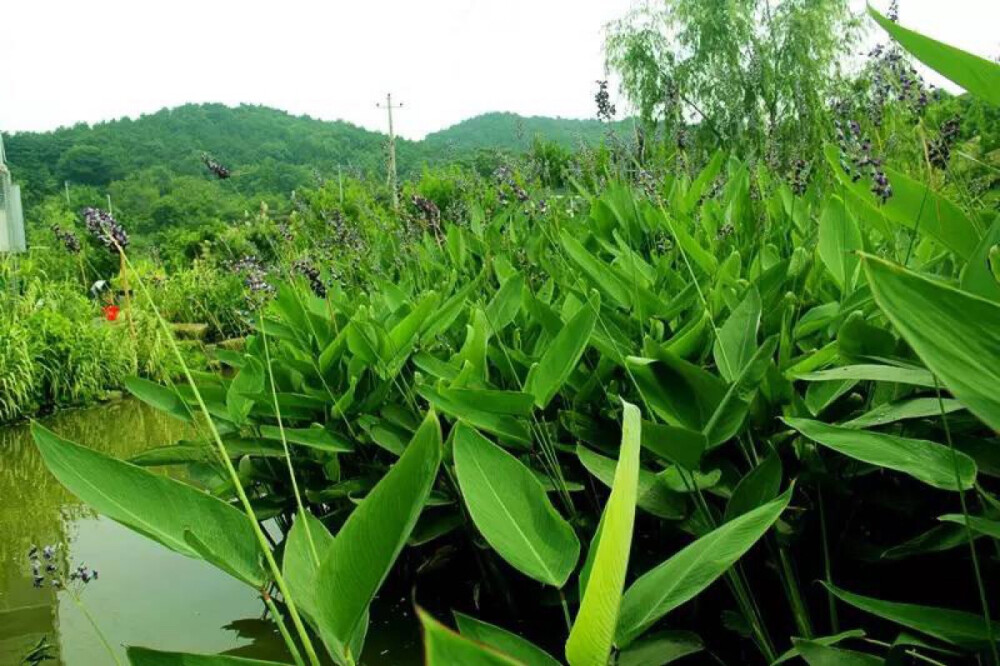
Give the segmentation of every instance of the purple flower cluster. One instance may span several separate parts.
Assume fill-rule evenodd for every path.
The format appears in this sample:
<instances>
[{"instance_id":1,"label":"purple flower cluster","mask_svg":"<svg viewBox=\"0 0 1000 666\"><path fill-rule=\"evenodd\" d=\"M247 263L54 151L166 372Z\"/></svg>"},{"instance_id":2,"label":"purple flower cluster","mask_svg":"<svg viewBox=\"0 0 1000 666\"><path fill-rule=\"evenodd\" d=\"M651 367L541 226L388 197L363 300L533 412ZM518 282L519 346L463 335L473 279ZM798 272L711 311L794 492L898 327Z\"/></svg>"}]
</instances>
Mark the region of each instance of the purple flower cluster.
<instances>
[{"instance_id":1,"label":"purple flower cluster","mask_svg":"<svg viewBox=\"0 0 1000 666\"><path fill-rule=\"evenodd\" d=\"M878 44L867 54L872 61L873 78L869 106L869 113L875 126L881 126L884 108L891 99L906 104L914 113L921 113L928 106L933 88L926 85L923 79L907 60L900 49L894 46L887 48Z\"/></svg>"},{"instance_id":2,"label":"purple flower cluster","mask_svg":"<svg viewBox=\"0 0 1000 666\"><path fill-rule=\"evenodd\" d=\"M424 220L434 228L439 229L441 214L437 205L431 200L415 194L411 196L411 203L422 216Z\"/></svg>"},{"instance_id":3,"label":"purple flower cluster","mask_svg":"<svg viewBox=\"0 0 1000 666\"><path fill-rule=\"evenodd\" d=\"M261 261L254 255L247 255L231 264L231 269L235 273L243 276L244 284L246 288L250 291L252 295L268 295L275 291L274 287L266 280L267 274Z\"/></svg>"},{"instance_id":4,"label":"purple flower cluster","mask_svg":"<svg viewBox=\"0 0 1000 666\"><path fill-rule=\"evenodd\" d=\"M129 238L127 233L121 225L115 220L111 214L103 210L87 206L83 211L84 222L88 232L104 245L110 252L118 254L129 246Z\"/></svg>"},{"instance_id":5,"label":"purple flower cluster","mask_svg":"<svg viewBox=\"0 0 1000 666\"><path fill-rule=\"evenodd\" d=\"M357 226L348 222L340 210L334 209L324 215L325 220L332 233L330 241L335 248L341 251L348 251L358 256L366 251L366 242L358 232Z\"/></svg>"},{"instance_id":6,"label":"purple flower cluster","mask_svg":"<svg viewBox=\"0 0 1000 666\"><path fill-rule=\"evenodd\" d=\"M293 272L303 276L308 281L313 292L321 298L325 298L327 293L327 286L323 281L319 269L308 259L304 258L295 261L292 267Z\"/></svg>"},{"instance_id":7,"label":"purple flower cluster","mask_svg":"<svg viewBox=\"0 0 1000 666\"><path fill-rule=\"evenodd\" d=\"M61 552L58 546L48 545L41 548L33 544L28 553L28 559L32 570L33 582L34 587L41 588L48 581L51 586L58 588L63 587L64 581L60 573L62 561ZM82 564L72 571L69 576L70 581L81 583L85 585L99 578L99 572L95 569L91 569Z\"/></svg>"},{"instance_id":8,"label":"purple flower cluster","mask_svg":"<svg viewBox=\"0 0 1000 666\"><path fill-rule=\"evenodd\" d=\"M597 108L597 119L604 122L611 122L616 114L616 106L610 102L610 95L608 89L608 80L596 80L598 87L598 91L594 97Z\"/></svg>"},{"instance_id":9,"label":"purple flower cluster","mask_svg":"<svg viewBox=\"0 0 1000 666\"><path fill-rule=\"evenodd\" d=\"M808 184L811 171L810 165L805 161L800 158L793 161L791 173L789 177L789 184L793 193L797 196L801 196L805 194Z\"/></svg>"},{"instance_id":10,"label":"purple flower cluster","mask_svg":"<svg viewBox=\"0 0 1000 666\"><path fill-rule=\"evenodd\" d=\"M494 171L493 175L498 187L498 193L501 204L507 204L512 198L521 203L528 201L529 197L528 193L518 184L511 169L505 166L500 166Z\"/></svg>"},{"instance_id":11,"label":"purple flower cluster","mask_svg":"<svg viewBox=\"0 0 1000 666\"><path fill-rule=\"evenodd\" d=\"M206 167L220 180L228 179L231 175L230 170L207 154L202 154L202 160Z\"/></svg>"},{"instance_id":12,"label":"purple flower cluster","mask_svg":"<svg viewBox=\"0 0 1000 666\"><path fill-rule=\"evenodd\" d=\"M81 250L81 244L79 239L73 232L64 229L57 224L52 224L51 230L58 241L62 243L66 250L71 254L78 254Z\"/></svg>"},{"instance_id":13,"label":"purple flower cluster","mask_svg":"<svg viewBox=\"0 0 1000 666\"><path fill-rule=\"evenodd\" d=\"M960 121L958 117L952 117L943 123L939 131L938 137L930 141L928 148L928 157L931 164L936 168L942 170L946 170L950 160L951 150L957 140L960 129Z\"/></svg>"},{"instance_id":14,"label":"purple flower cluster","mask_svg":"<svg viewBox=\"0 0 1000 666\"><path fill-rule=\"evenodd\" d=\"M871 191L884 204L894 193L882 166L882 159L874 155L871 140L863 135L860 125L855 119L848 122L846 132L842 122L838 119L835 124L840 154L840 166L851 178L854 183L860 180L867 171L872 183Z\"/></svg>"}]
</instances>

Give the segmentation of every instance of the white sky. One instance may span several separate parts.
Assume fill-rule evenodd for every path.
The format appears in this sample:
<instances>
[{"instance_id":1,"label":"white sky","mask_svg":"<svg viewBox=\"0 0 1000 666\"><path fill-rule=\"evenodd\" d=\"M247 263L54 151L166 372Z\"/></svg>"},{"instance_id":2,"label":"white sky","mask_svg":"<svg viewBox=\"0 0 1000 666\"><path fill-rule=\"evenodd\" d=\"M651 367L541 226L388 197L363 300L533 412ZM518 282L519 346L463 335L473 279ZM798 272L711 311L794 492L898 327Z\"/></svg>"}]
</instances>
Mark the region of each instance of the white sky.
<instances>
[{"instance_id":1,"label":"white sky","mask_svg":"<svg viewBox=\"0 0 1000 666\"><path fill-rule=\"evenodd\" d=\"M7 131L52 129L62 125L136 115L190 102L257 103L329 120L344 119L371 129L384 130L385 116L374 104L389 91L405 105L395 118L397 132L412 139L487 111L512 111L526 115L593 117L594 81L603 74L602 26L627 12L634 0L286 0L278 2L219 0L8 0L1 10L0 128ZM987 58L1000 54L1000 0L901 0L901 23ZM883 9L889 0L876 0Z\"/></svg>"}]
</instances>

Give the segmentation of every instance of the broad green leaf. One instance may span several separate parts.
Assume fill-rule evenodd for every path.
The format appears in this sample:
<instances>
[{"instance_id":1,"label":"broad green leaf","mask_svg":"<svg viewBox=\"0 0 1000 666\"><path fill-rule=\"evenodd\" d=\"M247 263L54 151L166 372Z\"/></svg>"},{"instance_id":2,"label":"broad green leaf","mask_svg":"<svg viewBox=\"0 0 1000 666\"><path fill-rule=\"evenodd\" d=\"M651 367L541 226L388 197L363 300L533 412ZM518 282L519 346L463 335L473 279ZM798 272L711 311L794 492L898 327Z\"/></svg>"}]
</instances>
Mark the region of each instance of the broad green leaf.
<instances>
[{"instance_id":1,"label":"broad green leaf","mask_svg":"<svg viewBox=\"0 0 1000 666\"><path fill-rule=\"evenodd\" d=\"M488 372L487 355L491 330L484 311L478 307L471 311L470 321L466 328L467 333L465 342L459 353L451 360L455 365L463 368L465 375L474 377L478 383L486 382L488 378Z\"/></svg>"},{"instance_id":2,"label":"broad green leaf","mask_svg":"<svg viewBox=\"0 0 1000 666\"><path fill-rule=\"evenodd\" d=\"M878 666L885 663L883 659L869 654L828 646L816 641L800 639L793 639L793 643L800 654L809 666Z\"/></svg>"},{"instance_id":3,"label":"broad green leaf","mask_svg":"<svg viewBox=\"0 0 1000 666\"><path fill-rule=\"evenodd\" d=\"M441 432L435 413L430 411L402 455L353 511L341 528L322 562L317 580L318 596L317 622L324 639L334 652L343 657L366 613L369 605L405 544L427 500L436 477L441 457Z\"/></svg>"},{"instance_id":4,"label":"broad green leaf","mask_svg":"<svg viewBox=\"0 0 1000 666\"><path fill-rule=\"evenodd\" d=\"M880 259L865 255L863 262L876 302L896 328L930 370L953 395L995 431L1000 431L1000 338L1000 304L961 291L918 275Z\"/></svg>"},{"instance_id":5,"label":"broad green leaf","mask_svg":"<svg viewBox=\"0 0 1000 666\"><path fill-rule=\"evenodd\" d=\"M464 637L446 627L418 607L417 614L423 628L424 644L424 662L426 666L530 666L523 662L506 655L489 646Z\"/></svg>"},{"instance_id":6,"label":"broad green leaf","mask_svg":"<svg viewBox=\"0 0 1000 666\"><path fill-rule=\"evenodd\" d=\"M126 651L130 666L283 666L278 662L274 662L223 655L207 655L159 651L141 647L129 646Z\"/></svg>"},{"instance_id":7,"label":"broad green leaf","mask_svg":"<svg viewBox=\"0 0 1000 666\"><path fill-rule=\"evenodd\" d=\"M702 455L708 447L707 438L703 433L685 428L644 421L642 425L642 446L661 458L677 464L690 471L699 469Z\"/></svg>"},{"instance_id":8,"label":"broad green leaf","mask_svg":"<svg viewBox=\"0 0 1000 666\"><path fill-rule=\"evenodd\" d=\"M923 368L910 368L886 365L863 364L845 366L791 375L794 379L812 382L841 381L877 381L903 384L930 388L934 388L934 379L932 373Z\"/></svg>"},{"instance_id":9,"label":"broad green leaf","mask_svg":"<svg viewBox=\"0 0 1000 666\"><path fill-rule=\"evenodd\" d=\"M683 496L671 491L665 482L656 473L640 468L638 474L637 495L637 506L650 514L668 520L681 520L686 514L686 502ZM613 487L617 464L614 460L600 455L581 445L577 446L577 455L582 465L606 487Z\"/></svg>"},{"instance_id":10,"label":"broad green leaf","mask_svg":"<svg viewBox=\"0 0 1000 666\"><path fill-rule=\"evenodd\" d=\"M820 218L818 236L818 251L824 264L843 293L852 291L859 262L855 251L863 249L862 237L856 221L839 197L829 196Z\"/></svg>"},{"instance_id":11,"label":"broad green leaf","mask_svg":"<svg viewBox=\"0 0 1000 666\"><path fill-rule=\"evenodd\" d=\"M866 634L863 630L848 630L835 635L815 638L811 639L811 642L824 646L831 646L848 639L857 638L864 638ZM777 666L795 658L800 654L798 647L793 647L778 657L770 666Z\"/></svg>"},{"instance_id":12,"label":"broad green leaf","mask_svg":"<svg viewBox=\"0 0 1000 666\"><path fill-rule=\"evenodd\" d=\"M938 520L963 525L968 524L972 531L981 534L1000 540L1000 521L970 515L967 520L962 514L949 514L938 517Z\"/></svg>"},{"instance_id":13,"label":"broad green leaf","mask_svg":"<svg viewBox=\"0 0 1000 666\"><path fill-rule=\"evenodd\" d=\"M569 231L564 229L560 235L560 240L566 255L586 276L591 283L618 305L623 308L630 307L632 299L629 287L620 280L608 264L591 254Z\"/></svg>"},{"instance_id":14,"label":"broad green leaf","mask_svg":"<svg viewBox=\"0 0 1000 666\"><path fill-rule=\"evenodd\" d=\"M942 399L941 403L935 398L915 398L898 402L886 403L876 406L864 414L842 424L844 427L859 428L877 427L904 420L940 416L942 404L946 414L965 409L961 403L952 399Z\"/></svg>"},{"instance_id":15,"label":"broad green leaf","mask_svg":"<svg viewBox=\"0 0 1000 666\"><path fill-rule=\"evenodd\" d=\"M226 403L229 415L233 422L240 425L244 424L254 405L253 396L264 393L265 387L265 373L263 364L255 358L248 356L243 366L230 383L226 396Z\"/></svg>"},{"instance_id":16,"label":"broad green leaf","mask_svg":"<svg viewBox=\"0 0 1000 666\"><path fill-rule=\"evenodd\" d=\"M282 572L296 605L310 617L316 617L318 605L316 597L317 589L317 578L321 564L335 539L322 522L307 511L297 515L286 539L282 563Z\"/></svg>"},{"instance_id":17,"label":"broad green leaf","mask_svg":"<svg viewBox=\"0 0 1000 666\"><path fill-rule=\"evenodd\" d=\"M440 298L435 292L431 291L424 296L413 310L390 330L384 340L386 347L383 354L383 359L386 363L389 373L397 372L413 349L420 331L424 328L429 318L437 307Z\"/></svg>"},{"instance_id":18,"label":"broad green leaf","mask_svg":"<svg viewBox=\"0 0 1000 666\"><path fill-rule=\"evenodd\" d=\"M620 454L610 495L605 508L601 536L595 552L593 564L580 606L565 647L565 655L570 666L607 666L617 626L631 547L638 487L641 428L641 417L638 407L623 401L624 410Z\"/></svg>"},{"instance_id":19,"label":"broad green leaf","mask_svg":"<svg viewBox=\"0 0 1000 666\"><path fill-rule=\"evenodd\" d=\"M462 636L493 648L516 659L526 666L559 666L559 662L547 653L522 637L499 627L460 613L454 613L457 626Z\"/></svg>"},{"instance_id":20,"label":"broad green leaf","mask_svg":"<svg viewBox=\"0 0 1000 666\"><path fill-rule=\"evenodd\" d=\"M534 474L520 461L467 426L460 424L454 434L454 460L459 486L473 522L493 549L510 564L523 573L545 584L562 588L579 559L580 544L572 528L556 511Z\"/></svg>"},{"instance_id":21,"label":"broad green leaf","mask_svg":"<svg viewBox=\"0 0 1000 666\"><path fill-rule=\"evenodd\" d=\"M760 296L755 286L751 286L743 300L734 310L719 330L717 339L713 347L713 357L721 375L728 382L733 382L747 365L757 349L757 336L760 323L762 306Z\"/></svg>"},{"instance_id":22,"label":"broad green leaf","mask_svg":"<svg viewBox=\"0 0 1000 666\"><path fill-rule=\"evenodd\" d=\"M687 631L664 631L639 640L620 652L616 662L616 666L665 666L679 659L704 650L704 644L697 634Z\"/></svg>"},{"instance_id":23,"label":"broad green leaf","mask_svg":"<svg viewBox=\"0 0 1000 666\"><path fill-rule=\"evenodd\" d=\"M355 449L348 440L317 424L309 428L284 428L284 436L288 442L320 450L332 452L350 452ZM281 430L278 426L263 425L259 428L261 437L270 440L281 441Z\"/></svg>"},{"instance_id":24,"label":"broad green leaf","mask_svg":"<svg viewBox=\"0 0 1000 666\"><path fill-rule=\"evenodd\" d=\"M530 416L534 407L534 398L530 393L515 391L509 391L486 389L442 388L439 394L457 404L463 404L472 406L481 411L497 414L507 414L517 416Z\"/></svg>"},{"instance_id":25,"label":"broad green leaf","mask_svg":"<svg viewBox=\"0 0 1000 666\"><path fill-rule=\"evenodd\" d=\"M524 286L524 277L518 273L507 279L496 293L486 308L486 315L494 334L498 333L515 320L521 306L522 293Z\"/></svg>"},{"instance_id":26,"label":"broad green leaf","mask_svg":"<svg viewBox=\"0 0 1000 666\"><path fill-rule=\"evenodd\" d=\"M245 514L225 502L169 477L153 474L139 467L107 456L61 438L38 424L32 424L32 433L46 466L59 481L77 497L100 513L184 555L203 559L200 551L192 546L186 534L191 533L218 559L227 562L226 571L249 585L260 587L266 579L261 563L262 553L249 519Z\"/></svg>"},{"instance_id":27,"label":"broad green leaf","mask_svg":"<svg viewBox=\"0 0 1000 666\"><path fill-rule=\"evenodd\" d=\"M990 263L990 252L994 246L1000 245L1000 216L998 216L973 253L962 274L961 283L961 288L965 291L993 301L1000 301L1000 285L992 270Z\"/></svg>"},{"instance_id":28,"label":"broad green leaf","mask_svg":"<svg viewBox=\"0 0 1000 666\"><path fill-rule=\"evenodd\" d=\"M512 441L526 447L531 445L531 432L523 421L508 414L500 414L483 410L474 402L467 402L464 398L469 397L472 392L461 393L438 391L426 385L417 386L417 392L435 408L463 422L500 437L505 441Z\"/></svg>"},{"instance_id":29,"label":"broad green leaf","mask_svg":"<svg viewBox=\"0 0 1000 666\"><path fill-rule=\"evenodd\" d=\"M173 417L186 422L191 422L192 418L190 410L175 391L149 380L137 377L130 377L125 380L125 388L140 400Z\"/></svg>"},{"instance_id":30,"label":"broad green leaf","mask_svg":"<svg viewBox=\"0 0 1000 666\"><path fill-rule=\"evenodd\" d=\"M644 574L626 591L622 602L621 615L617 630L617 642L620 647L628 646L641 634L666 614L696 596L727 571L767 532L789 503L792 493L790 489L774 500L726 523L693 542L653 569Z\"/></svg>"},{"instance_id":31,"label":"broad green leaf","mask_svg":"<svg viewBox=\"0 0 1000 666\"><path fill-rule=\"evenodd\" d=\"M536 407L544 409L565 383L583 355L592 333L600 311L600 296L593 291L589 303L583 305L552 340L529 376L524 391L534 395Z\"/></svg>"},{"instance_id":32,"label":"broad green leaf","mask_svg":"<svg viewBox=\"0 0 1000 666\"><path fill-rule=\"evenodd\" d=\"M956 490L956 464L963 490L972 488L976 477L976 465L972 458L957 450L953 452L946 446L926 440L906 438L888 434L830 425L817 421L798 418L784 418L785 422L804 436L845 456L880 467L902 472L934 487L946 490Z\"/></svg>"},{"instance_id":33,"label":"broad green leaf","mask_svg":"<svg viewBox=\"0 0 1000 666\"><path fill-rule=\"evenodd\" d=\"M745 476L737 485L726 507L723 521L727 522L756 508L774 499L780 491L782 476L782 463L777 453L773 453Z\"/></svg>"},{"instance_id":34,"label":"broad green leaf","mask_svg":"<svg viewBox=\"0 0 1000 666\"><path fill-rule=\"evenodd\" d=\"M823 583L838 599L851 606L945 642L971 649L981 649L989 645L989 634L985 619L975 614L944 608L895 602L862 596L838 588L827 583ZM1000 623L993 622L993 635L1000 635Z\"/></svg>"},{"instance_id":35,"label":"broad green leaf","mask_svg":"<svg viewBox=\"0 0 1000 666\"><path fill-rule=\"evenodd\" d=\"M890 21L869 5L868 10L871 16L904 48L915 57L929 67L973 94L979 96L994 105L1000 105L1000 66L990 61L935 40L901 26L897 23Z\"/></svg>"},{"instance_id":36,"label":"broad green leaf","mask_svg":"<svg viewBox=\"0 0 1000 666\"><path fill-rule=\"evenodd\" d=\"M831 168L847 192L856 200L866 207L873 221L886 219L894 223L930 236L966 260L970 257L979 243L982 235L975 222L970 218L954 203L931 189L929 185L911 178L887 166L883 168L893 189L893 196L882 205L870 190L870 184L865 178L854 182L839 164L839 153L836 146L827 145L824 150Z\"/></svg>"}]
</instances>

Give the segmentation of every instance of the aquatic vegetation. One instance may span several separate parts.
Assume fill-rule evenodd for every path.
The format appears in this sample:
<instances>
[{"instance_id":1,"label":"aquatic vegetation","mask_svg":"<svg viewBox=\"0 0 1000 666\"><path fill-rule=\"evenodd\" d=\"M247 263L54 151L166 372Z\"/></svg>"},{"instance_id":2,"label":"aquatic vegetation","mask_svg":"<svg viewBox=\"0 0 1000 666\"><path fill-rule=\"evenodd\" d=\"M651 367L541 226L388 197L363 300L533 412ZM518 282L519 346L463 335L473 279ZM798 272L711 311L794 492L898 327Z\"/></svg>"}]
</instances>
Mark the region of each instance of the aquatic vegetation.
<instances>
[{"instance_id":1,"label":"aquatic vegetation","mask_svg":"<svg viewBox=\"0 0 1000 666\"><path fill-rule=\"evenodd\" d=\"M424 223L410 229L411 213L395 218L376 196L335 194L328 183L303 195L293 217L266 225L257 251L229 264L255 299L242 347L212 352L226 372L205 374L188 367L147 278L134 271L147 319L144 338L158 328L185 381L126 380L129 392L198 433L123 462L36 426L32 429L45 463L60 482L94 509L176 552L212 565L259 593L295 664L362 664L373 599L393 574L411 584L428 664L661 665L694 655L704 663L1000 663L995 603L986 592L997 577L997 434L1000 428L1000 287L993 267L1000 233L995 211L953 195L957 184L926 182L928 153L908 166L880 140L886 127L850 118L849 108L827 128L836 142L782 165L670 134L657 171L629 167L634 155L619 146L570 192L546 189L505 164L464 189L465 206L444 208L423 193L409 199ZM916 35L872 13L914 55L969 83L973 95L1000 79L1000 68ZM463 573L462 560L478 567L451 630L430 603L420 575L439 558ZM231 657L185 655L128 647L131 664L241 664ZM564 621L558 630L512 622L541 608ZM935 162L946 167L958 128L943 126ZM191 484L154 473L161 465L185 465L198 473ZM915 99L908 95L886 102L888 114ZM506 599L512 612L497 612L491 599Z\"/></svg>"}]
</instances>

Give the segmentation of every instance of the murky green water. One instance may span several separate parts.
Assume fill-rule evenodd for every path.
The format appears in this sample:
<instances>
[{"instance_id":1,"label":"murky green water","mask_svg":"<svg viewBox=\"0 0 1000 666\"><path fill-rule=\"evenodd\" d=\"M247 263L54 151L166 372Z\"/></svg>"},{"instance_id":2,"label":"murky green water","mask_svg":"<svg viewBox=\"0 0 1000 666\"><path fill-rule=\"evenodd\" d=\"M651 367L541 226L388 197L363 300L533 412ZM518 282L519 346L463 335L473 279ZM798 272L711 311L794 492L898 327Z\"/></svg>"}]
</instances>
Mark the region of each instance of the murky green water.
<instances>
[{"instance_id":1,"label":"murky green water","mask_svg":"<svg viewBox=\"0 0 1000 666\"><path fill-rule=\"evenodd\" d=\"M67 593L49 587L35 588L27 554L32 544L60 546L70 566L84 564L100 571L100 578L83 589L82 601L114 647L124 655L123 645L140 645L162 649L207 653L224 653L285 661L287 655L272 623L265 618L263 604L252 590L205 563L179 555L89 510L60 486L44 467L25 424L0 428L0 665L19 664L23 656L44 637L52 646L57 665L88 666L112 662L86 618ZM146 449L175 441L184 434L184 425L135 401L127 400L115 404L60 413L46 420L44 424L62 436L123 459ZM419 664L416 629L410 619L400 623L404 605L373 607L372 629L362 662L369 666Z\"/></svg>"}]
</instances>

